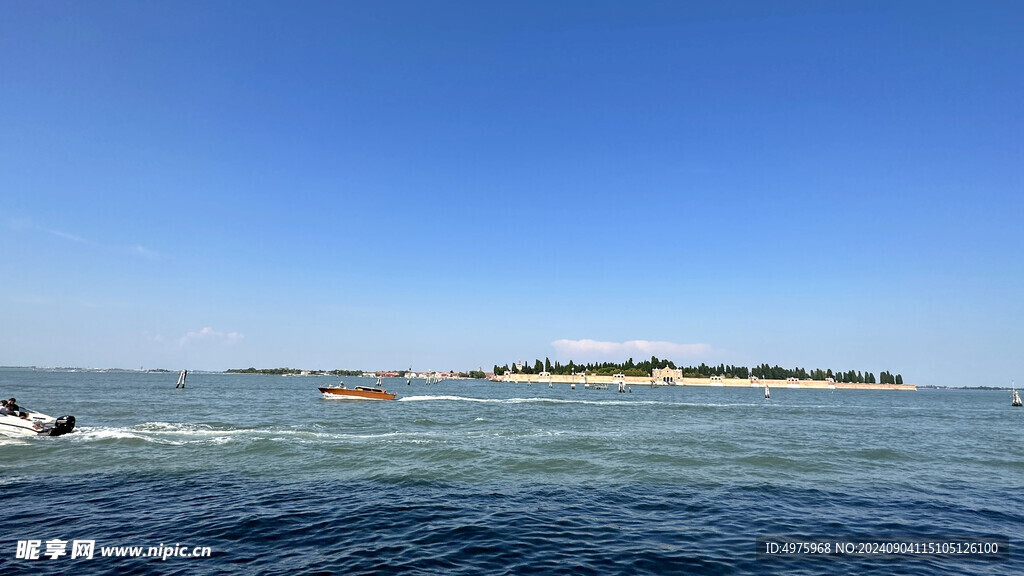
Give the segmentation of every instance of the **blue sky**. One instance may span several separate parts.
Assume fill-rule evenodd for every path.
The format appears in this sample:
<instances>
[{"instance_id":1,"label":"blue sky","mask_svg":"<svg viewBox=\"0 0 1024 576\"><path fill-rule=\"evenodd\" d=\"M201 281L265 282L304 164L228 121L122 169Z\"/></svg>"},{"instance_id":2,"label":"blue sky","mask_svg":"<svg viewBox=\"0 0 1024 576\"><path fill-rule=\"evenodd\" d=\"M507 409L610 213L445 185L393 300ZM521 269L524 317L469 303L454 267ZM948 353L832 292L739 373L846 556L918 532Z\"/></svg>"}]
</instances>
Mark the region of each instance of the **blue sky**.
<instances>
[{"instance_id":1,"label":"blue sky","mask_svg":"<svg viewBox=\"0 0 1024 576\"><path fill-rule=\"evenodd\" d=\"M1024 8L1019 3L865 2L10 2L0 7L0 365L194 368L258 367L467 369L533 358L619 361L656 354L686 364L759 364L901 372L909 383L949 385L1007 384L1015 375L1022 339L1022 219L1024 208Z\"/></svg>"}]
</instances>

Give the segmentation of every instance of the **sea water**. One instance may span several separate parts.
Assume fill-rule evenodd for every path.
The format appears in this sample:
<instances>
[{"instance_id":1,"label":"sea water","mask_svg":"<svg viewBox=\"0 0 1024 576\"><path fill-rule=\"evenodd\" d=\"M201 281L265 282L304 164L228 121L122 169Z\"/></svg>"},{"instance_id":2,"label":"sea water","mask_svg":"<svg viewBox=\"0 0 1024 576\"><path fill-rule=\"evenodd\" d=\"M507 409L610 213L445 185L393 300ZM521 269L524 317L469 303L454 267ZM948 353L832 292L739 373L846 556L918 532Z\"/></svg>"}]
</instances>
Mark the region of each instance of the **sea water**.
<instances>
[{"instance_id":1,"label":"sea water","mask_svg":"<svg viewBox=\"0 0 1024 576\"><path fill-rule=\"evenodd\" d=\"M316 387L338 383L336 378L191 373L185 389L175 389L176 373L57 371L0 368L0 395L47 414L77 416L75 432L58 438L0 438L0 574L808 574L1024 574L1020 545L1024 536L1024 409L1011 409L1009 392L930 390L903 392L774 389L768 401L760 389L633 386L630 392L454 379L427 386L423 380L385 379L383 385L400 396L393 403L323 400ZM1000 560L930 556L781 557L758 554L758 538L822 542L1005 540L1011 551ZM72 559L73 546L94 543L91 559L84 548ZM370 379L344 378L346 386L375 384Z\"/></svg>"}]
</instances>

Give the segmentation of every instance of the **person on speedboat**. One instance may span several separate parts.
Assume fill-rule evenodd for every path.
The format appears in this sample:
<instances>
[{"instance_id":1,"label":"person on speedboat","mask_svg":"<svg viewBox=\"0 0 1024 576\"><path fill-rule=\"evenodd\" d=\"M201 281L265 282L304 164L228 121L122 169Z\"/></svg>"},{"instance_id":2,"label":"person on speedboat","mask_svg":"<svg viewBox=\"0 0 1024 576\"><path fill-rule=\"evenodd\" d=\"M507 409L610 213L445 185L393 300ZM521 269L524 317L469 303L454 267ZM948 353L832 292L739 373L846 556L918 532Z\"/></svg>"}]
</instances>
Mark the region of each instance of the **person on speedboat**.
<instances>
[{"instance_id":1,"label":"person on speedboat","mask_svg":"<svg viewBox=\"0 0 1024 576\"><path fill-rule=\"evenodd\" d=\"M21 409L18 407L14 398L8 399L10 400L2 401L3 405L0 409L0 414L5 414L9 415L18 416Z\"/></svg>"}]
</instances>

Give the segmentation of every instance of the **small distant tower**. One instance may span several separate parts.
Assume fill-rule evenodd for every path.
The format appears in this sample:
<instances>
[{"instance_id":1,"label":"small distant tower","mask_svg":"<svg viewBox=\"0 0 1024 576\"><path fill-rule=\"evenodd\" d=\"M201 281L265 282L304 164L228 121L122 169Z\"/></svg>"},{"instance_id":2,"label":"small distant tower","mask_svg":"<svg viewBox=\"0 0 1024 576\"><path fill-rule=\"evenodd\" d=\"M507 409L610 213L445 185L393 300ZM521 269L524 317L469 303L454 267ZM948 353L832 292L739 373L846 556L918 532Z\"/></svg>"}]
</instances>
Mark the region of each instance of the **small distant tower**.
<instances>
[{"instance_id":1,"label":"small distant tower","mask_svg":"<svg viewBox=\"0 0 1024 576\"><path fill-rule=\"evenodd\" d=\"M522 370L522 362L521 360L517 360L516 364L516 368L517 372L521 372Z\"/></svg>"}]
</instances>

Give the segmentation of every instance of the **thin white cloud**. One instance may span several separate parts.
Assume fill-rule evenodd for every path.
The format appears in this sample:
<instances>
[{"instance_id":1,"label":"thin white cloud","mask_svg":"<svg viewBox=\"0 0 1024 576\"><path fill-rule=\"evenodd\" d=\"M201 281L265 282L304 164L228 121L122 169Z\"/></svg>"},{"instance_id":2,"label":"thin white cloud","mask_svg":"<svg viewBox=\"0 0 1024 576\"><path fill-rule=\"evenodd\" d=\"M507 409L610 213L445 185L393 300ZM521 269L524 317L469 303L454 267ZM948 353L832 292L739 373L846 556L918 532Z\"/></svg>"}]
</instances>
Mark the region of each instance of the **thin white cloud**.
<instances>
[{"instance_id":1,"label":"thin white cloud","mask_svg":"<svg viewBox=\"0 0 1024 576\"><path fill-rule=\"evenodd\" d=\"M135 254L146 258L153 259L158 257L160 255L158 253L143 246L139 245L136 245L131 248L131 252Z\"/></svg>"},{"instance_id":2,"label":"thin white cloud","mask_svg":"<svg viewBox=\"0 0 1024 576\"><path fill-rule=\"evenodd\" d=\"M52 235L78 243L90 244L94 244L94 243L84 238L74 234L58 230L46 228L39 228L42 230Z\"/></svg>"},{"instance_id":3,"label":"thin white cloud","mask_svg":"<svg viewBox=\"0 0 1024 576\"><path fill-rule=\"evenodd\" d=\"M102 244L76 234L56 229L50 228L36 224L29 219L14 219L8 221L10 226L16 230L25 229L32 229L44 232L53 236L72 242L122 251L142 257L150 259L155 259L160 257L160 253L145 247L140 244L131 245L127 246L107 245Z\"/></svg>"},{"instance_id":4,"label":"thin white cloud","mask_svg":"<svg viewBox=\"0 0 1024 576\"><path fill-rule=\"evenodd\" d=\"M223 332L215 330L210 327L205 327L197 331L190 331L177 340L178 345L182 347L194 343L202 342L207 343L212 343L233 344L243 339L245 336L238 332Z\"/></svg>"},{"instance_id":5,"label":"thin white cloud","mask_svg":"<svg viewBox=\"0 0 1024 576\"><path fill-rule=\"evenodd\" d=\"M49 299L40 295L16 295L9 297L9 301L10 301L16 304L36 306L39 305L45 305L50 303Z\"/></svg>"},{"instance_id":6,"label":"thin white cloud","mask_svg":"<svg viewBox=\"0 0 1024 576\"><path fill-rule=\"evenodd\" d=\"M552 342L559 360L592 361L605 361L620 362L628 358L645 359L654 356L665 359L695 358L708 355L712 350L710 346L704 343L684 344L662 341L633 340L621 342L598 341L589 339L573 340L561 339Z\"/></svg>"}]
</instances>

